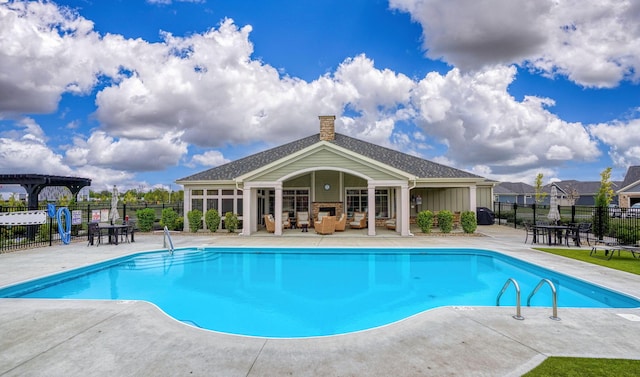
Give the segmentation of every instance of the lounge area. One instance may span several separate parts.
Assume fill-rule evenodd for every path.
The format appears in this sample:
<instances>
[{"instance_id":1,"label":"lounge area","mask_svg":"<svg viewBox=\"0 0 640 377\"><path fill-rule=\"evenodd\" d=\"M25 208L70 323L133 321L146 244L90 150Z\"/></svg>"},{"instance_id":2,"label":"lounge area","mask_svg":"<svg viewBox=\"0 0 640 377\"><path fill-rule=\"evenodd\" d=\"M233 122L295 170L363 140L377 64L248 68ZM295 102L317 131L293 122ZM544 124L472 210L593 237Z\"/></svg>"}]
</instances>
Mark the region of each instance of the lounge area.
<instances>
[{"instance_id":1,"label":"lounge area","mask_svg":"<svg viewBox=\"0 0 640 377\"><path fill-rule=\"evenodd\" d=\"M332 235L336 233L340 233L344 235L353 234L367 235L367 220L366 213L356 213L354 217L349 218L344 212L338 216L332 215L327 211L318 212L314 218L310 218L309 211L304 211L296 212L295 216L291 216L286 210L282 215L282 228L283 234L287 234L304 233L320 235ZM267 214L263 216L264 225L264 229L268 233L274 233L276 221L274 214ZM388 227L381 226L380 229L384 234L391 233L394 229ZM310 228L313 232L308 232Z\"/></svg>"}]
</instances>

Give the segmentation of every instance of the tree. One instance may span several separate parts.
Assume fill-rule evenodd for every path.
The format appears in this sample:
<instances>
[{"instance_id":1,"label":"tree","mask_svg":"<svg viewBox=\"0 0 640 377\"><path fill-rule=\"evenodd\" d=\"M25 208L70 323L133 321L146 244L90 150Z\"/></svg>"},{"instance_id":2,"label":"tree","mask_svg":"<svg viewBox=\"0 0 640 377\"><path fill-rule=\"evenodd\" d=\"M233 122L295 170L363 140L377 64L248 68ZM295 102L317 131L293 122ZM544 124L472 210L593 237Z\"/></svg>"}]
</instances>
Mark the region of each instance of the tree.
<instances>
[{"instance_id":1,"label":"tree","mask_svg":"<svg viewBox=\"0 0 640 377\"><path fill-rule=\"evenodd\" d=\"M609 167L600 173L601 179L601 184L595 198L595 203L596 207L606 207L610 204L612 200L614 195L614 191L612 187L611 176L611 167Z\"/></svg>"},{"instance_id":2,"label":"tree","mask_svg":"<svg viewBox=\"0 0 640 377\"><path fill-rule=\"evenodd\" d=\"M22 209L26 208L26 205L24 201L20 200L16 194L12 193L7 203L9 207L13 207L18 209Z\"/></svg>"},{"instance_id":3,"label":"tree","mask_svg":"<svg viewBox=\"0 0 640 377\"><path fill-rule=\"evenodd\" d=\"M538 204L542 202L543 202L547 195L547 193L542 191L543 183L543 175L542 173L538 173L536 177L534 186L535 188L535 202Z\"/></svg>"},{"instance_id":4,"label":"tree","mask_svg":"<svg viewBox=\"0 0 640 377\"><path fill-rule=\"evenodd\" d=\"M609 214L607 208L611 201L614 195L614 192L612 188L612 184L610 180L611 176L611 167L609 167L600 173L601 179L600 187L595 197L595 209L593 219L593 223L594 233L599 239L603 239L603 236L609 231Z\"/></svg>"},{"instance_id":5,"label":"tree","mask_svg":"<svg viewBox=\"0 0 640 377\"><path fill-rule=\"evenodd\" d=\"M129 190L124 194L123 199L122 199L125 204L132 204L137 202L138 200L138 194L136 190L134 189L130 189L132 190Z\"/></svg>"},{"instance_id":6,"label":"tree","mask_svg":"<svg viewBox=\"0 0 640 377\"><path fill-rule=\"evenodd\" d=\"M573 185L569 185L568 188L568 193L567 198L571 205L575 205L575 204L578 200L580 197L580 195L578 191Z\"/></svg>"}]
</instances>

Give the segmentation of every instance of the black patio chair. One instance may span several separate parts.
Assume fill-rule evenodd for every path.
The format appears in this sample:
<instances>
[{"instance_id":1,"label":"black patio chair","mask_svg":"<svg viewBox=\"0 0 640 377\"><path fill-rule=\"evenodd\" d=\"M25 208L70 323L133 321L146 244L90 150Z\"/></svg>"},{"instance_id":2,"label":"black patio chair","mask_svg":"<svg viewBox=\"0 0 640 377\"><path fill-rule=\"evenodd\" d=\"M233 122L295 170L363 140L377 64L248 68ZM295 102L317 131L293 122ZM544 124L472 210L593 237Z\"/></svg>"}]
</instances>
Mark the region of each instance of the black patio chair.
<instances>
[{"instance_id":1,"label":"black patio chair","mask_svg":"<svg viewBox=\"0 0 640 377\"><path fill-rule=\"evenodd\" d=\"M592 232L592 223L579 223L578 226L578 238L580 238L584 235L585 239L586 237L587 243L591 247L590 240Z\"/></svg>"},{"instance_id":2,"label":"black patio chair","mask_svg":"<svg viewBox=\"0 0 640 377\"><path fill-rule=\"evenodd\" d=\"M98 223L89 223L88 226L88 244L87 246L96 244L94 245L98 246L101 242L101 238L102 236L100 228Z\"/></svg>"}]
</instances>

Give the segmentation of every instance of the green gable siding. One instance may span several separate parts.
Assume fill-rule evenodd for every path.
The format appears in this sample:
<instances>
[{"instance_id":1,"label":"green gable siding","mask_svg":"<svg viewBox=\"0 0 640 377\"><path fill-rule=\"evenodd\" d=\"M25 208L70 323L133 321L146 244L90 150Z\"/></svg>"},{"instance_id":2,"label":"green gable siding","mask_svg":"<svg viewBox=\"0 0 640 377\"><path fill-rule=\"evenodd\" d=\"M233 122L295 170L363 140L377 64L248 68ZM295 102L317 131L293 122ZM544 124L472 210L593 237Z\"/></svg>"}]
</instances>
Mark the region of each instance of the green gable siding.
<instances>
[{"instance_id":1,"label":"green gable siding","mask_svg":"<svg viewBox=\"0 0 640 377\"><path fill-rule=\"evenodd\" d=\"M418 210L427 210L434 211L449 210L452 212L468 210L470 204L468 188L419 188L411 191L411 196L414 197L418 195L422 197L422 206L415 206L411 210L411 215L415 216Z\"/></svg>"},{"instance_id":2,"label":"green gable siding","mask_svg":"<svg viewBox=\"0 0 640 377\"><path fill-rule=\"evenodd\" d=\"M366 180L360 177L348 174L344 174L343 182L345 187L354 188L352 187L362 188L366 188L368 184Z\"/></svg>"},{"instance_id":3,"label":"green gable siding","mask_svg":"<svg viewBox=\"0 0 640 377\"><path fill-rule=\"evenodd\" d=\"M319 171L315 172L315 201L320 202L332 202L340 200L340 173L336 171L328 171ZM324 187L325 183L330 185L330 190L325 190Z\"/></svg>"},{"instance_id":4,"label":"green gable siding","mask_svg":"<svg viewBox=\"0 0 640 377\"><path fill-rule=\"evenodd\" d=\"M302 158L277 167L271 170L256 175L250 178L250 180L269 181L277 181L282 177L303 169L313 169L322 166L347 169L358 172L374 179L384 180L387 179L398 179L399 177L389 172L381 171L381 167L377 166L371 166L340 155L328 150L320 150Z\"/></svg>"},{"instance_id":5,"label":"green gable siding","mask_svg":"<svg viewBox=\"0 0 640 377\"><path fill-rule=\"evenodd\" d=\"M308 173L303 175L283 182L283 187L310 187L311 185L311 173Z\"/></svg>"}]
</instances>

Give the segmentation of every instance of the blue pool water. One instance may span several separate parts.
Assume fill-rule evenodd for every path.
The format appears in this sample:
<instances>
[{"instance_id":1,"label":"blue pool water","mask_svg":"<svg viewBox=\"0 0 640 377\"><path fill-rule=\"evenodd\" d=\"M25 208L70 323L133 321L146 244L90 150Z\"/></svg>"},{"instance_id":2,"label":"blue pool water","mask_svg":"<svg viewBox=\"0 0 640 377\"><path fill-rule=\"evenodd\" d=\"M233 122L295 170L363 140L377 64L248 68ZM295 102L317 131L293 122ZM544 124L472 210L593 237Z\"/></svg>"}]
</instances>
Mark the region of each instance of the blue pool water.
<instances>
[{"instance_id":1,"label":"blue pool water","mask_svg":"<svg viewBox=\"0 0 640 377\"><path fill-rule=\"evenodd\" d=\"M0 297L135 300L145 300L155 304L172 317L195 326L228 333L269 337L303 337L329 335L356 331L384 325L430 309L442 306L495 306L497 295L508 278L515 278L521 287L523 307L528 296L543 277L552 280L558 292L558 307L612 307L619 308L640 307L638 300L495 252L471 249L279 249L199 248L176 250L172 256L167 251L143 253L1 289ZM532 299L531 306L551 306L552 300L549 287L543 287ZM515 306L515 291L511 285L500 300L502 306Z\"/></svg>"}]
</instances>

